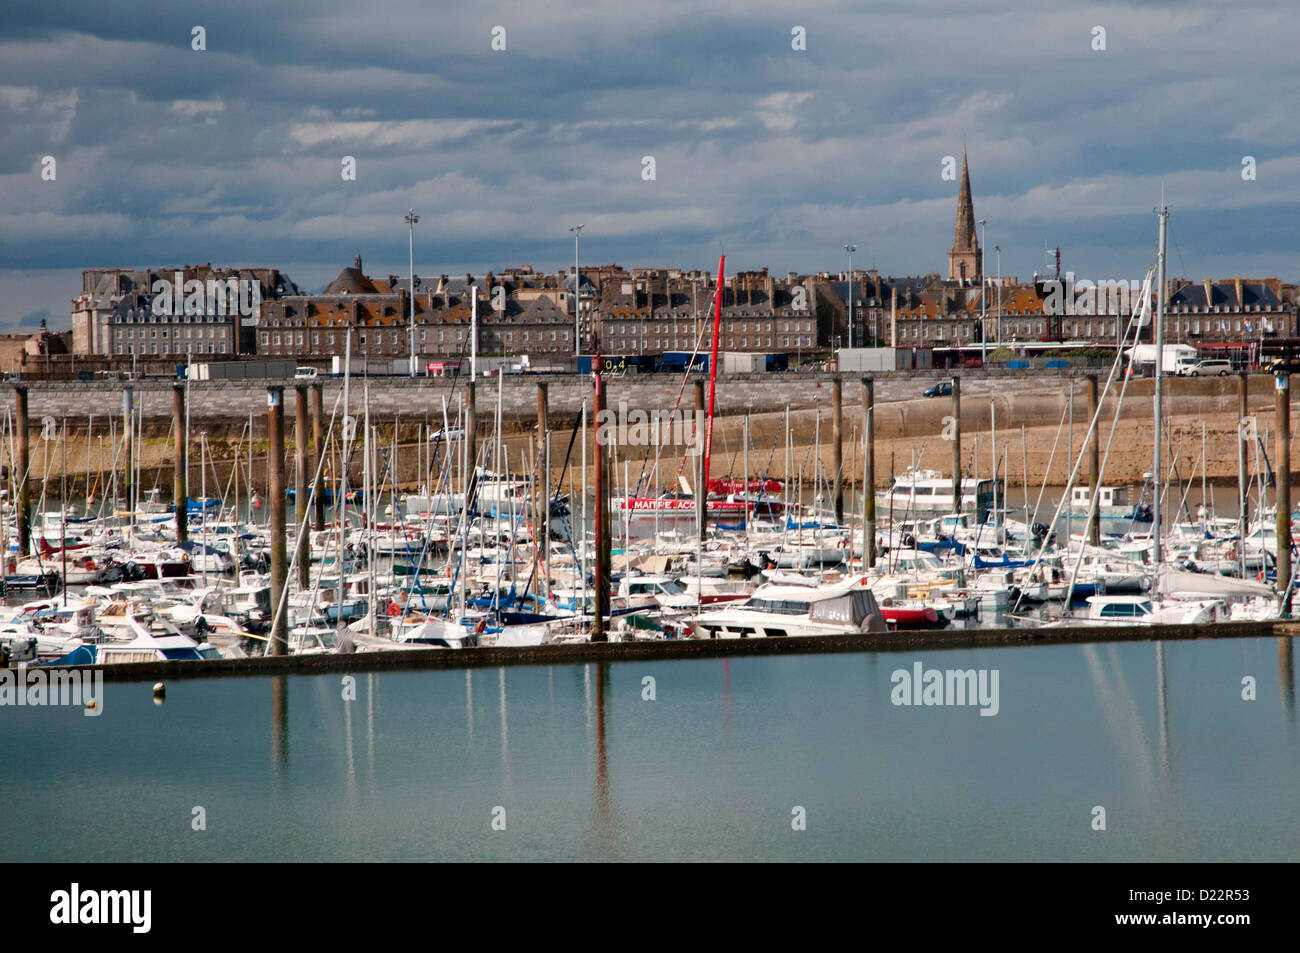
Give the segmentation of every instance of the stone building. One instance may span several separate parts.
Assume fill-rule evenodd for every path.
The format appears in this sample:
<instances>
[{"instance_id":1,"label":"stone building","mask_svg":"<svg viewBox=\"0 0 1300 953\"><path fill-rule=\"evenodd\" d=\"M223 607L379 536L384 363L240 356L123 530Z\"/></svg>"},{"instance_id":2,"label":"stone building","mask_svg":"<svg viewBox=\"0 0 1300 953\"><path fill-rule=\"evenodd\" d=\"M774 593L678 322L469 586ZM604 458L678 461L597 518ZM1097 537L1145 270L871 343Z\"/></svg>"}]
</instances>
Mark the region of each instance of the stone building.
<instances>
[{"instance_id":1,"label":"stone building","mask_svg":"<svg viewBox=\"0 0 1300 953\"><path fill-rule=\"evenodd\" d=\"M661 269L640 269L633 272L605 276L596 308L602 353L610 355L660 354L671 352L709 351L712 345L715 281L708 272ZM755 272L739 272L725 280L719 324L719 349L729 351L777 352L817 349L825 335L819 332L815 287L793 276L777 280L765 269Z\"/></svg>"},{"instance_id":2,"label":"stone building","mask_svg":"<svg viewBox=\"0 0 1300 953\"><path fill-rule=\"evenodd\" d=\"M255 353L255 334L263 302L299 291L287 275L274 268L219 268L208 264L169 269L100 268L83 270L83 290L72 302L73 354L110 356L184 354L189 350L196 354L229 356ZM161 280L169 287L163 309L155 308ZM186 289L187 283L198 281L204 290L196 297ZM242 300L250 307L240 309L240 290L247 291Z\"/></svg>"},{"instance_id":3,"label":"stone building","mask_svg":"<svg viewBox=\"0 0 1300 953\"><path fill-rule=\"evenodd\" d=\"M489 272L480 282L470 275L454 278L442 274L435 283L416 275L414 283L414 348L419 359L446 362L469 358L474 296L477 300L477 353L484 355L529 354L535 364L538 356L572 357L574 330L573 317L566 309L570 302L570 279L562 274L539 274L526 267L506 270L500 277ZM320 294L287 296L266 304L257 342L259 353L271 357L328 357L345 355L350 334L353 355L363 358L388 359L409 357L412 328L412 298L408 280L392 274L384 278L366 276L359 255L352 266L344 269Z\"/></svg>"}]
</instances>

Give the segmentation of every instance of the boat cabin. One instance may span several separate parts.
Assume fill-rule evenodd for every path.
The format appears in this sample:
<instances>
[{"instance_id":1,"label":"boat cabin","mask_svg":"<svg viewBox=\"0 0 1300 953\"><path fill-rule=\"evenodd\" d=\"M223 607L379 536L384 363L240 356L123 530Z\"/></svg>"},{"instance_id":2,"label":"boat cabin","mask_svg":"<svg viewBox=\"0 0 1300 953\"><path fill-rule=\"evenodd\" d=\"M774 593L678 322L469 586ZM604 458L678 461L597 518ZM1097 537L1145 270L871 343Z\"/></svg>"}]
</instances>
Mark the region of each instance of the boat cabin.
<instances>
[{"instance_id":1,"label":"boat cabin","mask_svg":"<svg viewBox=\"0 0 1300 953\"><path fill-rule=\"evenodd\" d=\"M1129 507L1128 487L1116 487L1104 486L1098 488L1099 506L1103 509L1110 507ZM1071 506L1076 510L1089 508L1091 504L1090 487L1085 485L1072 487Z\"/></svg>"}]
</instances>

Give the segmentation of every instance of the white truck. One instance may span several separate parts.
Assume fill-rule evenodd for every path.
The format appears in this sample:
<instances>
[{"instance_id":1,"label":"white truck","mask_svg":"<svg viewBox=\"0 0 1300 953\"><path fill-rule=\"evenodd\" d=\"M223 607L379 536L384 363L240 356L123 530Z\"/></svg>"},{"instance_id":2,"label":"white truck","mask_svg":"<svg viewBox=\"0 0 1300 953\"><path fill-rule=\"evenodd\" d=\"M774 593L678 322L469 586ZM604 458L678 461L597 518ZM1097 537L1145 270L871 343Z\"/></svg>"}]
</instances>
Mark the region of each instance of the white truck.
<instances>
[{"instance_id":1,"label":"white truck","mask_svg":"<svg viewBox=\"0 0 1300 953\"><path fill-rule=\"evenodd\" d=\"M1168 375L1182 375L1199 362L1201 358L1196 348L1189 345L1167 344L1163 346L1161 365L1162 373ZM1152 373L1156 364L1158 351L1155 345L1136 345L1124 351L1134 373Z\"/></svg>"}]
</instances>

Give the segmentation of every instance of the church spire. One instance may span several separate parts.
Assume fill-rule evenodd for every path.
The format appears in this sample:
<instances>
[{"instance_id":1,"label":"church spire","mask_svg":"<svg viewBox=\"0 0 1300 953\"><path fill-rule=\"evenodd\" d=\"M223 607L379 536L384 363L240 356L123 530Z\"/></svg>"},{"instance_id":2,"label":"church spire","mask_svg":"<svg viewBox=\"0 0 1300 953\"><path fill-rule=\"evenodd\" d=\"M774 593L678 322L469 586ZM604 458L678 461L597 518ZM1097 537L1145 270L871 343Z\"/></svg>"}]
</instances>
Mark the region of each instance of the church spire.
<instances>
[{"instance_id":1,"label":"church spire","mask_svg":"<svg viewBox=\"0 0 1300 953\"><path fill-rule=\"evenodd\" d=\"M963 147L961 182L955 229L954 243L949 256L949 280L979 281L981 277L980 252L976 230L966 151Z\"/></svg>"}]
</instances>

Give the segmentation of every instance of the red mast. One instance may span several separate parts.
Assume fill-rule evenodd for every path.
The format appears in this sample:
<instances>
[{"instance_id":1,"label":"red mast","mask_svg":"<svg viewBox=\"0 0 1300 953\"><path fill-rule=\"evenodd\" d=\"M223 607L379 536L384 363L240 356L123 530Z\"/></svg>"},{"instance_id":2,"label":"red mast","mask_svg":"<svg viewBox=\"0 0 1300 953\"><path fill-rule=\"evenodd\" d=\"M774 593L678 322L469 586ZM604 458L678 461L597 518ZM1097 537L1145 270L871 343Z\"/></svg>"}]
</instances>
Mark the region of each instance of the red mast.
<instances>
[{"instance_id":1,"label":"red mast","mask_svg":"<svg viewBox=\"0 0 1300 953\"><path fill-rule=\"evenodd\" d=\"M708 484L711 452L714 410L715 404L715 392L722 297L725 289L724 280L725 254L720 256L715 299L715 314L710 361L710 379L708 409L705 432L703 484L695 491L701 494L705 493Z\"/></svg>"}]
</instances>

